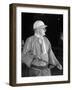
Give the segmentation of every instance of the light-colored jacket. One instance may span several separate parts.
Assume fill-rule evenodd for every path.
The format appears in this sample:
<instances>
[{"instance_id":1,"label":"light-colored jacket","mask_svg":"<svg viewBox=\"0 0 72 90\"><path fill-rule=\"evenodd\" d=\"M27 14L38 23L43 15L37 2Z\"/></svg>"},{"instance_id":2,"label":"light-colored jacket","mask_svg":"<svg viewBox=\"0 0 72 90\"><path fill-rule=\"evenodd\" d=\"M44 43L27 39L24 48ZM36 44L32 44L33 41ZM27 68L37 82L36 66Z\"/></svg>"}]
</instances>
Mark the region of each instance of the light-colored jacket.
<instances>
[{"instance_id":1,"label":"light-colored jacket","mask_svg":"<svg viewBox=\"0 0 72 90\"><path fill-rule=\"evenodd\" d=\"M29 68L31 65L32 64L39 66L42 66L46 64L51 64L55 66L57 66L59 63L52 50L51 45L49 41L45 36L44 39L47 53L44 58L43 56L42 58L42 55L41 46L39 42L39 38L34 35L34 36L29 37L26 41L23 49L22 58L22 62L25 63ZM39 62L39 60L40 60L40 61Z\"/></svg>"}]
</instances>

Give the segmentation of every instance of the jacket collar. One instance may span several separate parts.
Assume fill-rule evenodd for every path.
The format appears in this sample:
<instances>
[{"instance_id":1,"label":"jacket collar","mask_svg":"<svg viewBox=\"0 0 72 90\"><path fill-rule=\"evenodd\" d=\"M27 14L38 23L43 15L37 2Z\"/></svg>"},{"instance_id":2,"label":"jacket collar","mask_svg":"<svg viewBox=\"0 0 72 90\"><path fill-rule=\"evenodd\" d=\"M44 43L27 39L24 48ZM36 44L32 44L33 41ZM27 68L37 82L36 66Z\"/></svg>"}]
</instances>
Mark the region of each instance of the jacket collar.
<instances>
[{"instance_id":1,"label":"jacket collar","mask_svg":"<svg viewBox=\"0 0 72 90\"><path fill-rule=\"evenodd\" d=\"M43 37L36 33L35 32L35 36L41 39L43 39Z\"/></svg>"}]
</instances>

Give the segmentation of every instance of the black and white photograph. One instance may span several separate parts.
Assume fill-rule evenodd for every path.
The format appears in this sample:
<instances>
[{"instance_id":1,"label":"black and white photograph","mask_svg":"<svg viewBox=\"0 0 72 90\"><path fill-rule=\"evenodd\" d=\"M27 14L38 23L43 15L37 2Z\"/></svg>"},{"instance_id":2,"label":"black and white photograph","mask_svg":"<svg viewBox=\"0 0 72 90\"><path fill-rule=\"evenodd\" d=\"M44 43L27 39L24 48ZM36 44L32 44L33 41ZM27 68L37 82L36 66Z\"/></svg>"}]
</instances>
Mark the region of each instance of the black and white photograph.
<instances>
[{"instance_id":1,"label":"black and white photograph","mask_svg":"<svg viewBox=\"0 0 72 90\"><path fill-rule=\"evenodd\" d=\"M22 77L33 76L44 76L59 75L63 75L63 67L62 69L63 65L63 15L51 14L43 14L27 13L22 13L22 21L21 19L22 23L22 54L21 52L22 56Z\"/></svg>"},{"instance_id":2,"label":"black and white photograph","mask_svg":"<svg viewBox=\"0 0 72 90\"><path fill-rule=\"evenodd\" d=\"M38 85L49 84L66 83L70 82L70 8L68 7L55 6L37 5L19 4L11 4L10 9L10 15L13 15L13 17L10 16L11 19L10 24L11 34L13 39L11 43L11 48L13 48L11 53L10 68L10 84L15 86L16 85Z\"/></svg>"}]
</instances>

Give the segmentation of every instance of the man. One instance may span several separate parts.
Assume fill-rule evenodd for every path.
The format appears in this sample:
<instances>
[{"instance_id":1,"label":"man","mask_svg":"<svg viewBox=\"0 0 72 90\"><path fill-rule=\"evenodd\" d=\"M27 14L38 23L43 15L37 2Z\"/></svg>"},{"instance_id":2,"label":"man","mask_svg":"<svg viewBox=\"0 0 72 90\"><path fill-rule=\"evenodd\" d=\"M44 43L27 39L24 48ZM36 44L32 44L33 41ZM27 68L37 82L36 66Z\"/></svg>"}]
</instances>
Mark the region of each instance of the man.
<instances>
[{"instance_id":1,"label":"man","mask_svg":"<svg viewBox=\"0 0 72 90\"><path fill-rule=\"evenodd\" d=\"M23 49L22 59L23 63L25 63L29 68L29 76L50 76L51 75L51 71L49 66L51 65L56 66L57 66L58 69L62 70L62 67L58 60L56 58L52 50L51 45L49 41L45 36L46 29L47 25L45 25L43 21L39 20L38 20L34 22L33 26L34 32L35 32L33 36L29 37L26 41Z\"/></svg>"}]
</instances>

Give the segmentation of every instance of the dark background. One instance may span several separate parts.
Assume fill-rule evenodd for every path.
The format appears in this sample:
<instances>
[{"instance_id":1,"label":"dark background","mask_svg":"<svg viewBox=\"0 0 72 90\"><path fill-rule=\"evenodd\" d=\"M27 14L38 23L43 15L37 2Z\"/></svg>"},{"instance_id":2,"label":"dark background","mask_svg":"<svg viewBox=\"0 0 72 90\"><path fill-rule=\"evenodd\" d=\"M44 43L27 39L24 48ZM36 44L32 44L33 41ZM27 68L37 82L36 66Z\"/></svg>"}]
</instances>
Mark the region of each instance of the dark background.
<instances>
[{"instance_id":1,"label":"dark background","mask_svg":"<svg viewBox=\"0 0 72 90\"><path fill-rule=\"evenodd\" d=\"M21 26L22 24L22 41L23 39L25 43L26 39L34 34L33 25L33 23L37 20L42 20L48 27L46 28L47 32L46 30L46 36L49 40L51 42L52 48L55 54L55 55L59 61L62 65L63 67L63 42L60 38L61 33L63 33L63 15L57 14L44 14L36 13L38 14L34 13L24 13L20 14L23 16L21 16L22 20L21 19L22 23ZM55 66L55 68L50 71L52 71L52 75L59 75L63 74L63 71L59 71ZM25 70L27 69L25 65L22 65L22 72L22 76L26 76L25 75L23 72L27 72Z\"/></svg>"}]
</instances>

